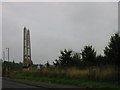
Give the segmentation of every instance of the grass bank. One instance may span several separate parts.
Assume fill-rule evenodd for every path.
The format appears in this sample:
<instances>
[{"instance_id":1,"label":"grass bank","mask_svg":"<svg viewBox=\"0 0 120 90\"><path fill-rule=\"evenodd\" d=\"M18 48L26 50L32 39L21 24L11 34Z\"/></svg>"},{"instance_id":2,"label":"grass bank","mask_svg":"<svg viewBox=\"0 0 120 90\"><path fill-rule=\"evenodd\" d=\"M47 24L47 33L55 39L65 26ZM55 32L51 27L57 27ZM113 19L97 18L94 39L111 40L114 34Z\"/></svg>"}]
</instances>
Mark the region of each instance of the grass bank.
<instances>
[{"instance_id":1,"label":"grass bank","mask_svg":"<svg viewBox=\"0 0 120 90\"><path fill-rule=\"evenodd\" d=\"M118 89L119 90L120 88L120 86L117 84L110 83L106 82L98 82L85 80L79 79L80 80L76 79L78 80L74 79L70 79L60 78L55 78L51 77L53 78L42 76L38 77L31 76L17 75L13 78L22 79L33 80L37 81L48 82L58 83L67 84L76 85L84 87L93 88L109 88Z\"/></svg>"},{"instance_id":2,"label":"grass bank","mask_svg":"<svg viewBox=\"0 0 120 90\"><path fill-rule=\"evenodd\" d=\"M102 68L98 67L93 67L85 69L71 68L62 69L56 68L43 68L39 70L24 71L20 72L18 74L26 76L32 76L37 77L41 76L52 77L60 78L75 79L82 79L87 80L105 82L103 81L107 82L111 82L118 83L118 72L114 67L110 67L110 66L108 67L100 67ZM14 74L16 75L17 73L14 73L10 76L14 76Z\"/></svg>"},{"instance_id":3,"label":"grass bank","mask_svg":"<svg viewBox=\"0 0 120 90\"><path fill-rule=\"evenodd\" d=\"M118 80L117 76L118 76L117 72L114 67L110 66L106 67L94 67L85 69L71 68L62 69L56 68L43 68L39 70L25 71L11 73L11 75L9 76L16 78L23 79L34 80L46 82L50 82L59 83L67 84L78 85L88 87L106 88L111 88L120 89L120 83L118 86Z\"/></svg>"}]
</instances>

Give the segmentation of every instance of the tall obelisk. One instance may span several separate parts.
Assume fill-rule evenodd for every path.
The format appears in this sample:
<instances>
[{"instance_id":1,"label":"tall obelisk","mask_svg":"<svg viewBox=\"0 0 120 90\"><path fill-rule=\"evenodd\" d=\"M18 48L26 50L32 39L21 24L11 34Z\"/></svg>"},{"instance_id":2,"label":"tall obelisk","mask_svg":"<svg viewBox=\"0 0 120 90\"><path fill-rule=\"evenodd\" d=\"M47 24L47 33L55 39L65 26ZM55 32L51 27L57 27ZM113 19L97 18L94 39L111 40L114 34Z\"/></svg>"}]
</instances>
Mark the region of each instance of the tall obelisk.
<instances>
[{"instance_id":1,"label":"tall obelisk","mask_svg":"<svg viewBox=\"0 0 120 90\"><path fill-rule=\"evenodd\" d=\"M33 65L31 58L31 51L30 38L30 32L27 28L26 30L26 27L24 27L24 30L23 35L24 33L23 40L23 66L24 70L28 70L32 69L32 63Z\"/></svg>"}]
</instances>

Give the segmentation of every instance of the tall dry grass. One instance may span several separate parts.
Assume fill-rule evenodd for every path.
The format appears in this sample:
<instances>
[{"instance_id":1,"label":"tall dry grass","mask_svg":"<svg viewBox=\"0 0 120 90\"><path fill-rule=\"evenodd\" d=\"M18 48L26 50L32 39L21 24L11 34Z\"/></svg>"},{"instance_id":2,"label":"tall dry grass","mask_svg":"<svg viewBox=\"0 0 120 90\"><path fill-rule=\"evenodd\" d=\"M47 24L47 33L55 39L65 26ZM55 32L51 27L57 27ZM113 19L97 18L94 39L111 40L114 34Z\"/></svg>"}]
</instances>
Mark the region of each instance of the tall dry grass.
<instances>
[{"instance_id":1,"label":"tall dry grass","mask_svg":"<svg viewBox=\"0 0 120 90\"><path fill-rule=\"evenodd\" d=\"M106 67L93 67L85 69L71 68L64 69L52 68L43 68L39 70L25 71L24 70L23 75L28 75L29 77L29 75L38 77L41 76L54 77L59 78L63 78L78 79L84 79L89 80L87 79L91 80L104 81L116 81L118 76L116 75L118 75L118 71L116 71L116 69L112 66L108 66Z\"/></svg>"}]
</instances>

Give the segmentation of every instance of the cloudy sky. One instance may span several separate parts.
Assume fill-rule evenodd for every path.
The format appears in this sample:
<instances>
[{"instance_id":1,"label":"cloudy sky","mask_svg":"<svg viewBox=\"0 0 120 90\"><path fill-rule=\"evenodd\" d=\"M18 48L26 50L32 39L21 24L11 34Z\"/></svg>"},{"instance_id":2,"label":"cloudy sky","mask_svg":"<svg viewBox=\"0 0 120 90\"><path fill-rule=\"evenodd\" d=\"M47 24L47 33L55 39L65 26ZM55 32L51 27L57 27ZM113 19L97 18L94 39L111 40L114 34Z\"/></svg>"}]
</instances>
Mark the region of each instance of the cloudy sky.
<instances>
[{"instance_id":1,"label":"cloudy sky","mask_svg":"<svg viewBox=\"0 0 120 90\"><path fill-rule=\"evenodd\" d=\"M118 31L118 9L117 2L115 3L97 3L93 2L89 3L77 2L65 2L55 2L45 2L47 3L41 2L37 3L31 2L32 3L24 2L22 3L18 2L14 3L10 3L4 2L2 8L2 25L3 33L2 31L3 39L2 37L3 43L3 49L6 53L6 61L7 59L7 51L5 48L10 48L10 61L14 60L18 62L22 61L23 49L23 29L25 25L30 31L31 33L32 57L33 63L40 63L44 64L48 61L52 64L53 61L58 58L60 54L60 50L69 49L71 49L77 52L80 52L84 45L91 45L97 50L97 54L103 54L103 50L105 46L107 46L110 36L114 34L114 33Z\"/></svg>"},{"instance_id":2,"label":"cloudy sky","mask_svg":"<svg viewBox=\"0 0 120 90\"><path fill-rule=\"evenodd\" d=\"M1 44L2 40L2 5L0 1L0 59L1 59L2 55L2 42ZM1 79L2 73L2 65L1 60L0 61L0 89L2 89L2 77Z\"/></svg>"}]
</instances>

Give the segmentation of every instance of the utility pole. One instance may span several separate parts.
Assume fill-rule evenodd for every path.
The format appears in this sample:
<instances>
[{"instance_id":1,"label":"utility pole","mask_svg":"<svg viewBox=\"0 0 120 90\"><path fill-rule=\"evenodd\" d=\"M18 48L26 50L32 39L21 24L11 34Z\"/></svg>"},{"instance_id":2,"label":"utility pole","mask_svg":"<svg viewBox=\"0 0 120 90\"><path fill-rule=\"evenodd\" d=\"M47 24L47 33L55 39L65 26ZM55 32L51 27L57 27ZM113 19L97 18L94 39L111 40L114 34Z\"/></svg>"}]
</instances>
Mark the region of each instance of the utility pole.
<instances>
[{"instance_id":1,"label":"utility pole","mask_svg":"<svg viewBox=\"0 0 120 90\"><path fill-rule=\"evenodd\" d=\"M5 48L8 50L8 63L9 61L9 48Z\"/></svg>"},{"instance_id":2,"label":"utility pole","mask_svg":"<svg viewBox=\"0 0 120 90\"><path fill-rule=\"evenodd\" d=\"M9 75L9 48L5 48L8 50L8 77Z\"/></svg>"},{"instance_id":3,"label":"utility pole","mask_svg":"<svg viewBox=\"0 0 120 90\"><path fill-rule=\"evenodd\" d=\"M3 51L3 63L5 60L5 51Z\"/></svg>"}]
</instances>

